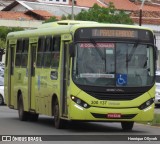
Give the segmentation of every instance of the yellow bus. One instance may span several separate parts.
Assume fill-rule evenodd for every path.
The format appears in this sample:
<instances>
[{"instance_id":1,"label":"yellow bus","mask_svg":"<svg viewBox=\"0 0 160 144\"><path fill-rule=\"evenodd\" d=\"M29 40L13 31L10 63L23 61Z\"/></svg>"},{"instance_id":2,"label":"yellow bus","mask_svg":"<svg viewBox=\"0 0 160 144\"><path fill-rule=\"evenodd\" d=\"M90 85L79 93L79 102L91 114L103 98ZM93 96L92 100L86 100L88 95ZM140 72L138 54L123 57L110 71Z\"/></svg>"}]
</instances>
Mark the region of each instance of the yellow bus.
<instances>
[{"instance_id":1,"label":"yellow bus","mask_svg":"<svg viewBox=\"0 0 160 144\"><path fill-rule=\"evenodd\" d=\"M81 121L104 122L120 122L123 130L132 130L134 122L142 121L145 122L153 120L154 110L155 84L156 53L155 36L150 29L138 26L128 25L108 24L104 24L96 22L72 21L60 21L46 24L44 24L36 29L9 33L7 37L7 43L5 67L5 80L4 84L6 102L9 108L18 110L20 121L30 120L34 121L38 120L39 114L47 115L54 117L54 124L56 128L64 128L67 121Z\"/></svg>"}]
</instances>

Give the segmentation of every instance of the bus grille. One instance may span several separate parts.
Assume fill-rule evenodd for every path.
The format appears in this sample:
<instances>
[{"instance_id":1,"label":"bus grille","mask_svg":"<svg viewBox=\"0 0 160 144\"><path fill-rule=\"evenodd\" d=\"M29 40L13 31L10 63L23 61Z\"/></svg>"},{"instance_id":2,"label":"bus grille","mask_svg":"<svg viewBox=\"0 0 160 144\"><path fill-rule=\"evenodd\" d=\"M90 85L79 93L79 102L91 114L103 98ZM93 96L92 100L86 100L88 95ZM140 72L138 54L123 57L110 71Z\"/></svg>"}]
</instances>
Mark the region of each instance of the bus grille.
<instances>
[{"instance_id":1,"label":"bus grille","mask_svg":"<svg viewBox=\"0 0 160 144\"><path fill-rule=\"evenodd\" d=\"M128 94L124 93L126 94L122 93L124 94L120 93L116 94L118 93L114 94L116 93L102 93L98 92L100 93L96 92L87 92L88 94L95 98L99 100L117 100L121 101L122 100L132 100L142 95L144 93L136 93L132 94L126 93Z\"/></svg>"}]
</instances>

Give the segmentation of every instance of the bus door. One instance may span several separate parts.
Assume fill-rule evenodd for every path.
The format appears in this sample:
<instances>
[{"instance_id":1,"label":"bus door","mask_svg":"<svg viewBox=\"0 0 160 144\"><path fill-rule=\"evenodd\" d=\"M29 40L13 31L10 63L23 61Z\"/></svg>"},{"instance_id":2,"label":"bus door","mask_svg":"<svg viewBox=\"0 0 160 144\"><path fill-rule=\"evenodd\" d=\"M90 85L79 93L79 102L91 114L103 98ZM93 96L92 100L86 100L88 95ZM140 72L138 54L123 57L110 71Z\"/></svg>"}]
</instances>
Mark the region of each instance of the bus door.
<instances>
[{"instance_id":1,"label":"bus door","mask_svg":"<svg viewBox=\"0 0 160 144\"><path fill-rule=\"evenodd\" d=\"M62 107L62 116L67 116L68 112L67 107L67 93L69 82L69 72L70 74L69 69L70 69L69 60L69 44L66 42L62 43L64 44L63 54L62 63L63 68L62 75L63 82L62 83L61 97Z\"/></svg>"},{"instance_id":2,"label":"bus door","mask_svg":"<svg viewBox=\"0 0 160 144\"><path fill-rule=\"evenodd\" d=\"M14 107L14 66L15 52L15 44L10 44L9 47L9 54L8 52L9 61L8 66L9 64L8 75L8 103L9 107Z\"/></svg>"},{"instance_id":3,"label":"bus door","mask_svg":"<svg viewBox=\"0 0 160 144\"><path fill-rule=\"evenodd\" d=\"M29 78L28 76L29 80L28 86L29 92L29 100L28 98L29 102L29 108L32 112L32 109L34 112L35 108L35 67L36 53L37 43L34 43L30 44L30 55L29 53L30 57L29 70Z\"/></svg>"}]
</instances>

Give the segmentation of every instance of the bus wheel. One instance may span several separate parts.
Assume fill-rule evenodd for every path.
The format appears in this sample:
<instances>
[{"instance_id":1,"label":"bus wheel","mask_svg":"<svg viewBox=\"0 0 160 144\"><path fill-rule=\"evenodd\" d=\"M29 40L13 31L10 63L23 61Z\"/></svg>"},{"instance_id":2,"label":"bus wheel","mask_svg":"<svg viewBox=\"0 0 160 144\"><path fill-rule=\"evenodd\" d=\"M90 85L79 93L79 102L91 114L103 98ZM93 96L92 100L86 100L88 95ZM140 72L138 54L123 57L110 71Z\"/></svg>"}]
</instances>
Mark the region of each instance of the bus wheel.
<instances>
[{"instance_id":1,"label":"bus wheel","mask_svg":"<svg viewBox=\"0 0 160 144\"><path fill-rule=\"evenodd\" d=\"M19 119L22 121L27 121L28 117L28 112L25 112L24 109L23 101L22 96L20 96L18 102L18 109Z\"/></svg>"},{"instance_id":2,"label":"bus wheel","mask_svg":"<svg viewBox=\"0 0 160 144\"><path fill-rule=\"evenodd\" d=\"M0 93L0 105L3 105L4 104L4 100L2 95Z\"/></svg>"},{"instance_id":3,"label":"bus wheel","mask_svg":"<svg viewBox=\"0 0 160 144\"><path fill-rule=\"evenodd\" d=\"M33 113L29 113L29 120L31 121L35 121L33 122L38 121L39 114Z\"/></svg>"},{"instance_id":4,"label":"bus wheel","mask_svg":"<svg viewBox=\"0 0 160 144\"><path fill-rule=\"evenodd\" d=\"M121 122L122 129L126 131L131 131L133 127L134 123L135 122Z\"/></svg>"},{"instance_id":5,"label":"bus wheel","mask_svg":"<svg viewBox=\"0 0 160 144\"><path fill-rule=\"evenodd\" d=\"M57 99L54 104L54 124L57 129L60 129L64 128L64 123L65 121L64 120L60 118L60 114L58 101Z\"/></svg>"}]
</instances>

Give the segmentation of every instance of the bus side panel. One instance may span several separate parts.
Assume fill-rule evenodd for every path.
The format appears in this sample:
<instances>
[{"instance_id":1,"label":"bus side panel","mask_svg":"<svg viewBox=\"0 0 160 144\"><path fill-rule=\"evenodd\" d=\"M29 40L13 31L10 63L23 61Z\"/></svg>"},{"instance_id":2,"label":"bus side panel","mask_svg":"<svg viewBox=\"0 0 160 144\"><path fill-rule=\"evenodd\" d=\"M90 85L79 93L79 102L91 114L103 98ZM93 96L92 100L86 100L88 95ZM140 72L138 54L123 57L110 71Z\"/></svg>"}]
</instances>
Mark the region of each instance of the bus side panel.
<instances>
[{"instance_id":1,"label":"bus side panel","mask_svg":"<svg viewBox=\"0 0 160 144\"><path fill-rule=\"evenodd\" d=\"M50 110L49 100L50 102L53 92L53 81L50 80L50 70L51 72L50 68L44 69L46 68L37 68L36 71L36 78L35 83L36 87L35 88L36 104L36 112L43 114L50 115L49 108Z\"/></svg>"},{"instance_id":2,"label":"bus side panel","mask_svg":"<svg viewBox=\"0 0 160 144\"><path fill-rule=\"evenodd\" d=\"M35 110L36 106L36 102L35 93L35 89L36 85L35 78L31 78L31 109Z\"/></svg>"},{"instance_id":3,"label":"bus side panel","mask_svg":"<svg viewBox=\"0 0 160 144\"><path fill-rule=\"evenodd\" d=\"M19 90L21 93L23 98L24 110L27 111L28 111L28 77L27 72L28 74L28 68L15 68L15 81L14 85L15 101L15 106L17 106L18 92Z\"/></svg>"},{"instance_id":4,"label":"bus side panel","mask_svg":"<svg viewBox=\"0 0 160 144\"><path fill-rule=\"evenodd\" d=\"M36 90L35 88L36 103L36 112L41 113L39 114L44 114L45 112L44 107L45 109L45 104L44 97L46 90L44 88L44 80L43 82L44 74L43 76L44 72L42 69L43 68L36 68L35 72L36 78L36 82L34 82L38 84L36 84L37 86Z\"/></svg>"}]
</instances>

